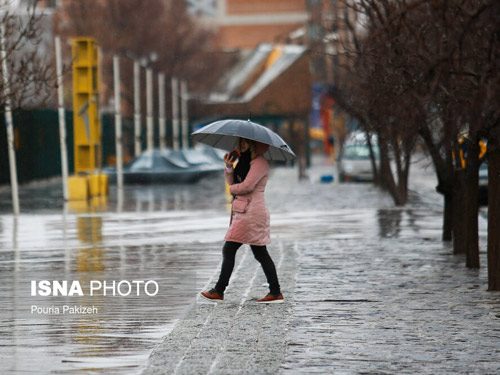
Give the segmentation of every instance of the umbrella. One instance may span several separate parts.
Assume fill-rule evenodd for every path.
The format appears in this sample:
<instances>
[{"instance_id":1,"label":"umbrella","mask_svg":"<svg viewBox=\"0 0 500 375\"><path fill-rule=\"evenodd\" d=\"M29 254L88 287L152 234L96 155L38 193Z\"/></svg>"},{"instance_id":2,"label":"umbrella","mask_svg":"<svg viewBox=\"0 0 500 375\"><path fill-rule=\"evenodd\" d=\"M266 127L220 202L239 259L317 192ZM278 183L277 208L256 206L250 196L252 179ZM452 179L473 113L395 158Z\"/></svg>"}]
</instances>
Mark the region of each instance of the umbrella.
<instances>
[{"instance_id":1,"label":"umbrella","mask_svg":"<svg viewBox=\"0 0 500 375\"><path fill-rule=\"evenodd\" d=\"M268 150L262 155L269 160L285 161L295 159L296 155L286 143L279 135L267 128L254 122L236 119L227 119L211 123L192 133L193 140L202 143L212 146L212 147L230 151L237 147L239 138L245 138L266 144L270 146Z\"/></svg>"}]
</instances>

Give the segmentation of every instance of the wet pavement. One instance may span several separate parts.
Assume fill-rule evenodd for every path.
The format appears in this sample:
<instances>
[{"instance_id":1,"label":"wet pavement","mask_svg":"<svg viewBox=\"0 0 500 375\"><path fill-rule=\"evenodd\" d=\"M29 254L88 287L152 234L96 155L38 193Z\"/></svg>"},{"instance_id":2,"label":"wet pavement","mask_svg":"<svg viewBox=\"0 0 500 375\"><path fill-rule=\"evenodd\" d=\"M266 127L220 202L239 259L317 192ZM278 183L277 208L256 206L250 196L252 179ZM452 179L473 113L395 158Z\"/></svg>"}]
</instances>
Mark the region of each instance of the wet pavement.
<instances>
[{"instance_id":1,"label":"wet pavement","mask_svg":"<svg viewBox=\"0 0 500 375\"><path fill-rule=\"evenodd\" d=\"M0 191L0 274L2 307L0 311L0 358L2 373L137 373L146 362L151 350L184 314L197 291L218 265L220 245L228 219L223 180L221 176L202 181L197 185L126 186L124 205L119 207L113 198L116 194L112 185L110 199L95 199L90 205L79 203L63 206L61 202L62 192L58 179L22 187L20 196L22 215L16 219L9 215L10 199L8 188ZM113 296L100 293L89 297L90 280L108 281L110 286L113 280L155 280L159 285L159 293L153 297L145 295ZM79 280L85 296L57 296L43 297L31 295L30 280ZM63 306L91 306L97 309L97 314L86 315L55 314L55 307L62 311ZM32 306L40 308L42 313L32 313Z\"/></svg>"},{"instance_id":2,"label":"wet pavement","mask_svg":"<svg viewBox=\"0 0 500 375\"><path fill-rule=\"evenodd\" d=\"M111 184L109 197L105 201L99 200L94 201L90 208L76 204L72 205L66 205L66 211L75 212L95 211L100 212L151 212L156 211L160 212L181 210L202 209L223 209L226 198L221 189L224 183L222 174L204 179L195 184L136 185L124 185L124 203L119 207L117 203L116 185ZM36 183L29 183L20 189L19 197L21 213L50 214L59 213L63 211L65 207L63 197L61 179L55 178ZM7 186L1 186L0 191L0 213L10 214L12 210L10 190Z\"/></svg>"},{"instance_id":3,"label":"wet pavement","mask_svg":"<svg viewBox=\"0 0 500 375\"><path fill-rule=\"evenodd\" d=\"M451 246L440 242L441 210L439 198L421 199L430 195L432 175L421 169L414 176L416 191L409 206L395 209L390 198L368 184L320 184L319 177L332 169L321 160L309 171L310 181L297 182L297 170L274 168L265 194L271 214L272 243L268 248L275 261L286 301L283 305L259 306L253 301L266 292L264 276L246 245L239 250L234 274L223 304L204 303L195 297L196 292L212 284L218 272L221 243L228 224L228 207L221 176L190 186L127 187L124 206L119 208L112 199L86 207L53 205L60 193L56 180L43 186L25 188L21 200L23 215L15 221L9 214L8 193L0 190L0 246L0 294L4 302L0 311L0 358L6 373L113 373L180 374L215 373L500 373L500 294L486 292L486 270L466 271L463 258L451 255ZM29 279L70 280L157 280L161 291L155 296L31 297ZM30 305L80 304L97 306L99 314L85 316L31 315ZM485 220L481 222L482 260L484 265Z\"/></svg>"},{"instance_id":4,"label":"wet pavement","mask_svg":"<svg viewBox=\"0 0 500 375\"><path fill-rule=\"evenodd\" d=\"M441 242L441 210L439 197L422 200L422 195L430 194L417 183L410 204L403 208L394 208L391 201L368 185L351 185L293 184L283 170L276 170L273 178L282 184L271 184L268 192L290 208L288 214L272 216L273 242L269 248L275 259L286 302L281 305L259 306L254 301L266 292L263 274L247 250L239 255L234 275L223 303L211 304L199 299L152 354L144 374L216 374L333 373L337 374L464 373L496 374L500 372L500 352L498 345L500 334L500 294L486 291L486 271L465 270L463 256L453 256L451 246ZM433 178L426 171L418 170L412 179ZM485 221L481 220L482 256L484 262ZM316 181L324 168L318 168L311 178Z\"/></svg>"},{"instance_id":5,"label":"wet pavement","mask_svg":"<svg viewBox=\"0 0 500 375\"><path fill-rule=\"evenodd\" d=\"M27 372L44 373L82 369L81 373L98 372L107 374L135 368L146 360L150 350L182 314L197 289L196 282L209 276L218 262L216 247L207 244L188 242L169 228L190 223L190 219L179 215L158 217L137 214L133 216L68 216L65 220L58 216L22 216L17 223L2 216L0 268L2 308L0 312L0 356L4 373L22 373ZM156 280L160 286L158 295L152 297L142 294L123 297L104 296L100 293L90 297L86 287L91 280ZM32 297L30 291L30 280L79 280L85 292L85 297ZM32 305L44 308L79 305L95 307L99 312L94 315L31 314ZM162 234L148 235L162 227Z\"/></svg>"}]
</instances>

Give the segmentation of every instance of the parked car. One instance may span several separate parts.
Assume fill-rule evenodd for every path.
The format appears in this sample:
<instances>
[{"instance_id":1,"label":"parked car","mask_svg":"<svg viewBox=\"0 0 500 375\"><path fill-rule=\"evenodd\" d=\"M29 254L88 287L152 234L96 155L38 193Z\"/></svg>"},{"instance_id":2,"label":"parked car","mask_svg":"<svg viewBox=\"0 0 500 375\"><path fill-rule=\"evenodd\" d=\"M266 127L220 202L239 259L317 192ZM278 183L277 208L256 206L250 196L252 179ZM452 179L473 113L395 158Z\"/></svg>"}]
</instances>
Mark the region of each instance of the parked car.
<instances>
[{"instance_id":1,"label":"parked car","mask_svg":"<svg viewBox=\"0 0 500 375\"><path fill-rule=\"evenodd\" d=\"M367 145L366 138L366 133L362 131L351 131L346 137L344 144L346 145L350 145L354 144L359 145L359 144L363 145ZM373 134L371 136L371 141L372 145L377 145L378 143L378 139L377 135Z\"/></svg>"},{"instance_id":2,"label":"parked car","mask_svg":"<svg viewBox=\"0 0 500 375\"><path fill-rule=\"evenodd\" d=\"M146 151L126 165L123 170L124 182L144 184L149 183L194 183L204 177L222 173L223 169L223 162L217 159L217 155L209 155L199 149L163 150L156 149L152 151ZM104 172L108 174L112 183L116 181L116 168L105 168Z\"/></svg>"},{"instance_id":3,"label":"parked car","mask_svg":"<svg viewBox=\"0 0 500 375\"><path fill-rule=\"evenodd\" d=\"M371 163L369 147L366 141L366 133L361 131L353 131L347 136L341 152L337 159L338 163L339 181L373 181L373 171ZM379 154L378 141L376 136L372 134L371 141L377 165L378 165Z\"/></svg>"},{"instance_id":4,"label":"parked car","mask_svg":"<svg viewBox=\"0 0 500 375\"><path fill-rule=\"evenodd\" d=\"M373 170L370 155L369 146L365 143L346 143L343 148L341 153L338 160L339 181L373 181ZM374 154L377 165L378 165L379 153L379 149L377 144L372 144Z\"/></svg>"}]
</instances>

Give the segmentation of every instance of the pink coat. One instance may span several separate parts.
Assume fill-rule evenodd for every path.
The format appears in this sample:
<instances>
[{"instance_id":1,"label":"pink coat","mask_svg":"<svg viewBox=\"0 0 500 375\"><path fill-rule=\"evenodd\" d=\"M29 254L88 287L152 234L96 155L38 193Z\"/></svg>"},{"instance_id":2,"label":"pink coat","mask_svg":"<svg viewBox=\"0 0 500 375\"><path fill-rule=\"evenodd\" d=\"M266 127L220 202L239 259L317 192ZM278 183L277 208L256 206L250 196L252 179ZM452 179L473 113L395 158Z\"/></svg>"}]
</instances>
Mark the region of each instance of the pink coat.
<instances>
[{"instance_id":1,"label":"pink coat","mask_svg":"<svg viewBox=\"0 0 500 375\"><path fill-rule=\"evenodd\" d=\"M233 211L232 221L224 239L230 241L255 245L266 245L270 243L270 216L265 203L264 193L266 184L268 180L269 168L269 162L261 155L250 161L249 171L244 181L237 184L233 184L233 172L225 172L226 180L230 186L231 193L244 199L249 198L250 201L244 213Z\"/></svg>"}]
</instances>

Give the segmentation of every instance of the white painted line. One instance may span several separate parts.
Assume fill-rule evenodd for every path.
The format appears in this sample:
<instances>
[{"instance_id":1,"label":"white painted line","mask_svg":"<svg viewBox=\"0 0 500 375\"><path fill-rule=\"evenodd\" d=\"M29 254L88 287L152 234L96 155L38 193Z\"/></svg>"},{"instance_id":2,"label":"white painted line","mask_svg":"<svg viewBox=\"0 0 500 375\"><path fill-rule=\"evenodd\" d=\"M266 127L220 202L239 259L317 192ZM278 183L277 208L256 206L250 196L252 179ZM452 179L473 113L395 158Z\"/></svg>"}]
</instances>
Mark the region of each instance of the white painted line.
<instances>
[{"instance_id":1,"label":"white painted line","mask_svg":"<svg viewBox=\"0 0 500 375\"><path fill-rule=\"evenodd\" d=\"M252 278L250 281L238 306L238 309L233 319L233 323L228 331L230 332L234 326L234 323L247 299L250 293L250 292L258 273L259 267L257 267ZM210 368L207 374L212 374L214 370L220 359L221 354L225 353L226 345L226 340L224 340L217 355L212 363ZM245 255L249 252L247 251Z\"/></svg>"},{"instance_id":2,"label":"white painted line","mask_svg":"<svg viewBox=\"0 0 500 375\"><path fill-rule=\"evenodd\" d=\"M211 311L207 316L197 334L195 337L197 339L212 316L213 313L217 304L213 303L214 307ZM179 369L183 362L186 356L186 354L190 352L192 345L190 344L177 364L174 370L174 374L177 374ZM246 258L248 251L246 251L235 269L232 274L232 278L233 280L238 273L241 268L243 263ZM215 272L207 284L205 284L204 289L208 288L212 281L218 274L220 272ZM197 296L196 304L200 297ZM230 283L228 287L232 284ZM211 368L214 365L212 364Z\"/></svg>"},{"instance_id":3,"label":"white painted line","mask_svg":"<svg viewBox=\"0 0 500 375\"><path fill-rule=\"evenodd\" d=\"M281 268L284 257L284 247L283 242L284 241L280 240L279 245L279 255L280 255L277 267L279 269Z\"/></svg>"}]
</instances>

